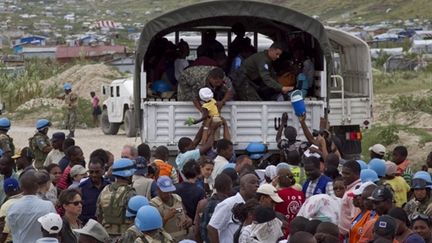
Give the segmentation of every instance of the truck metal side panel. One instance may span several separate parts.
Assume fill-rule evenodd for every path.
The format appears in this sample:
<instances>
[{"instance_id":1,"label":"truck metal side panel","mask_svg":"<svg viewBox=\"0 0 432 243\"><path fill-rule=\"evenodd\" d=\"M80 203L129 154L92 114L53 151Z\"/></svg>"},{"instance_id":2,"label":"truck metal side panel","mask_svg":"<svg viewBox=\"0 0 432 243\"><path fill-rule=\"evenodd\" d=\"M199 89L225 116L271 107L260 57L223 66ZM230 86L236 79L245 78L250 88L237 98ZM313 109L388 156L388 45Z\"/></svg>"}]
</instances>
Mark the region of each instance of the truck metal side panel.
<instances>
[{"instance_id":1,"label":"truck metal side panel","mask_svg":"<svg viewBox=\"0 0 432 243\"><path fill-rule=\"evenodd\" d=\"M243 149L252 141L260 141L266 143L271 150L277 148L275 137L277 132L274 127L274 117L280 117L283 112L288 112L289 119L288 124L295 127L298 131L300 139L304 139L299 122L292 109L290 102L248 102L234 101L226 104L222 110L222 115L227 121L231 131L232 140L235 145L235 149ZM201 114L196 109L191 102L161 101L147 101L142 104L143 112L143 120L144 124L142 134L143 141L149 144L152 149L156 146L165 145L171 150L177 150L177 142L182 137L188 137L193 139L201 124L190 126L184 125L184 121L189 117L200 118ZM315 129L319 128L320 117L324 115L324 101L306 101L307 117L307 126Z\"/></svg>"},{"instance_id":2,"label":"truck metal side panel","mask_svg":"<svg viewBox=\"0 0 432 243\"><path fill-rule=\"evenodd\" d=\"M330 109L330 112L328 116L329 121L331 126L350 125L358 125L362 126L363 122L367 119L370 123L372 118L371 115L371 100L368 98L344 98L344 111L342 111L342 99L336 99L332 98L329 105Z\"/></svg>"}]
</instances>

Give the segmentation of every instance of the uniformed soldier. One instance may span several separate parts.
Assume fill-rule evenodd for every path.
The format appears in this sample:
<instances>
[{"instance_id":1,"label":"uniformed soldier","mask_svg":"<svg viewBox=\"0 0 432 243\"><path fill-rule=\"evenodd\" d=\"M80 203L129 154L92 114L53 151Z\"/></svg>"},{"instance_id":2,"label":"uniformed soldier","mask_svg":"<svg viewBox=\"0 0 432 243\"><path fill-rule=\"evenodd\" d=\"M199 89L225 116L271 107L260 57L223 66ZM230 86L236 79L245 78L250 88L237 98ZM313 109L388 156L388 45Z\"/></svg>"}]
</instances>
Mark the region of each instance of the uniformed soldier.
<instances>
[{"instance_id":1,"label":"uniformed soldier","mask_svg":"<svg viewBox=\"0 0 432 243\"><path fill-rule=\"evenodd\" d=\"M9 131L11 124L10 120L7 118L0 118L0 148L3 152L3 154L10 156L12 156L15 152L15 147L13 143L13 139L6 133Z\"/></svg>"},{"instance_id":2,"label":"uniformed soldier","mask_svg":"<svg viewBox=\"0 0 432 243\"><path fill-rule=\"evenodd\" d=\"M192 220L186 215L185 210L183 206L182 199L179 195L175 194L176 189L171 180L169 176L160 176L157 180L157 192L158 196L153 198L149 204L157 208L161 215L163 219L164 223L164 230L169 233L176 242L178 242L186 238L189 232L189 229L192 224Z\"/></svg>"},{"instance_id":3,"label":"uniformed soldier","mask_svg":"<svg viewBox=\"0 0 432 243\"><path fill-rule=\"evenodd\" d=\"M127 209L126 213L126 217L131 219L131 220L135 219L136 216L139 209L144 206L149 205L149 200L145 197L140 195L136 195L129 200ZM133 225L127 229L122 236L121 243L134 243L135 240L140 237L144 236L140 230L134 225Z\"/></svg>"},{"instance_id":4,"label":"uniformed soldier","mask_svg":"<svg viewBox=\"0 0 432 243\"><path fill-rule=\"evenodd\" d=\"M292 90L294 87L282 86L276 79L276 73L272 66L272 62L277 60L283 52L282 46L278 43L273 43L268 50L254 54L245 60L240 68L239 77L236 78L236 82L233 82L236 88L237 95L239 100L256 101L275 99L278 94L285 94Z\"/></svg>"},{"instance_id":5,"label":"uniformed soldier","mask_svg":"<svg viewBox=\"0 0 432 243\"><path fill-rule=\"evenodd\" d=\"M36 169L42 169L43 167L44 162L48 154L52 149L49 138L47 135L50 125L51 127L51 123L49 120L45 119L39 119L36 123L36 127L37 131L33 137L29 139L29 146L31 149L33 153L35 161L35 165Z\"/></svg>"},{"instance_id":6,"label":"uniformed soldier","mask_svg":"<svg viewBox=\"0 0 432 243\"><path fill-rule=\"evenodd\" d=\"M135 219L135 227L141 231L142 235L134 241L137 243L170 243L174 242L172 238L168 233L164 231L162 227L163 225L161 216L156 208L152 206L147 205L140 208Z\"/></svg>"},{"instance_id":7,"label":"uniformed soldier","mask_svg":"<svg viewBox=\"0 0 432 243\"><path fill-rule=\"evenodd\" d=\"M132 186L132 177L136 170L134 163L131 159L122 158L114 162L112 169L112 174L115 178L115 182L102 190L97 201L97 216L99 223L100 221L114 241L120 239L122 233L126 231L133 223L133 222L130 218L126 217L126 212L129 199L133 197L136 193Z\"/></svg>"},{"instance_id":8,"label":"uniformed soldier","mask_svg":"<svg viewBox=\"0 0 432 243\"><path fill-rule=\"evenodd\" d=\"M69 83L65 83L63 87L64 87L64 94L58 97L59 99L63 99L65 101L65 105L67 114L66 115L65 122L66 126L69 131L68 137L73 138L76 125L77 118L78 96L76 93L72 92L72 85Z\"/></svg>"}]
</instances>

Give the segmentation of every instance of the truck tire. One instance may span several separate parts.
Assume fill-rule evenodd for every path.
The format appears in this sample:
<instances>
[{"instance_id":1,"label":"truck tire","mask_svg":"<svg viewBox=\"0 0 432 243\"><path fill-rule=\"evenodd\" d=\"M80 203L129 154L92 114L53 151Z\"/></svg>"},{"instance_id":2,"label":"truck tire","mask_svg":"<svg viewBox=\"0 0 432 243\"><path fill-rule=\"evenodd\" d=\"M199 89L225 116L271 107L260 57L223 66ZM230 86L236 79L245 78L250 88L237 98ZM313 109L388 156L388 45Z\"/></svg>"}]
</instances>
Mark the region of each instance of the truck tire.
<instances>
[{"instance_id":1,"label":"truck tire","mask_svg":"<svg viewBox=\"0 0 432 243\"><path fill-rule=\"evenodd\" d=\"M135 119L133 112L134 111L128 110L125 111L124 118L124 129L127 137L132 137L136 136L136 132Z\"/></svg>"},{"instance_id":2,"label":"truck tire","mask_svg":"<svg viewBox=\"0 0 432 243\"><path fill-rule=\"evenodd\" d=\"M117 134L120 127L120 123L111 123L109 122L107 109L103 109L101 116L101 127L104 134L109 135L115 135Z\"/></svg>"}]
</instances>

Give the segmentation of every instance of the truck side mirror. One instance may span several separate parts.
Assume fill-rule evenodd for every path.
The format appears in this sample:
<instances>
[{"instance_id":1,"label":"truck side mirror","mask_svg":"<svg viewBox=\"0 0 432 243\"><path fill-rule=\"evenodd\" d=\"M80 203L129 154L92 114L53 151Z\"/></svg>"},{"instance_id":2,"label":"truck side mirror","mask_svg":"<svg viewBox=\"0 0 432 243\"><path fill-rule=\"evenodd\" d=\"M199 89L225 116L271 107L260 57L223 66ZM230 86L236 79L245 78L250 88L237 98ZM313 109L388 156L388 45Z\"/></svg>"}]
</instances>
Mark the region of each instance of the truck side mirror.
<instances>
[{"instance_id":1,"label":"truck side mirror","mask_svg":"<svg viewBox=\"0 0 432 243\"><path fill-rule=\"evenodd\" d=\"M101 91L102 95L106 95L106 87L104 85L101 87Z\"/></svg>"}]
</instances>

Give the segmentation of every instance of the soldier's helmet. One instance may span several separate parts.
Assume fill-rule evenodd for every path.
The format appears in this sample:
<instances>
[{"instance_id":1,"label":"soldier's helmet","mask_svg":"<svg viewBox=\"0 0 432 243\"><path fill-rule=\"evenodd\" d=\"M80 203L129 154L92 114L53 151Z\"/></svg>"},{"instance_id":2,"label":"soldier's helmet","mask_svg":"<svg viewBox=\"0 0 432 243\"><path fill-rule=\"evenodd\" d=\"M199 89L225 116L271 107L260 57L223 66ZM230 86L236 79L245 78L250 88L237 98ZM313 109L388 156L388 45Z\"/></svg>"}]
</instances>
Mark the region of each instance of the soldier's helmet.
<instances>
[{"instance_id":1,"label":"soldier's helmet","mask_svg":"<svg viewBox=\"0 0 432 243\"><path fill-rule=\"evenodd\" d=\"M63 87L65 91L66 90L71 90L72 89L72 85L69 83L65 83Z\"/></svg>"},{"instance_id":2,"label":"soldier's helmet","mask_svg":"<svg viewBox=\"0 0 432 243\"><path fill-rule=\"evenodd\" d=\"M10 129L11 123L9 119L7 118L0 118L0 130L4 130L8 131Z\"/></svg>"},{"instance_id":3,"label":"soldier's helmet","mask_svg":"<svg viewBox=\"0 0 432 243\"><path fill-rule=\"evenodd\" d=\"M112 167L112 175L122 177L128 177L132 176L135 172L136 171L136 167L133 161L129 159L125 158L118 159L120 160L115 161Z\"/></svg>"},{"instance_id":4,"label":"soldier's helmet","mask_svg":"<svg viewBox=\"0 0 432 243\"><path fill-rule=\"evenodd\" d=\"M137 212L142 206L149 205L149 203L148 199L144 196L140 195L137 195L130 198L126 212L126 217L128 217L128 218L136 216Z\"/></svg>"},{"instance_id":5,"label":"soldier's helmet","mask_svg":"<svg viewBox=\"0 0 432 243\"><path fill-rule=\"evenodd\" d=\"M38 120L37 120L36 124L36 128L37 130L41 130L47 127L51 126L51 122L49 120L45 119L40 119Z\"/></svg>"},{"instance_id":6,"label":"soldier's helmet","mask_svg":"<svg viewBox=\"0 0 432 243\"><path fill-rule=\"evenodd\" d=\"M152 206L147 205L140 208L135 219L135 226L141 231L148 231L155 230L161 228L162 228L162 220L161 216L159 212L156 208Z\"/></svg>"}]
</instances>

